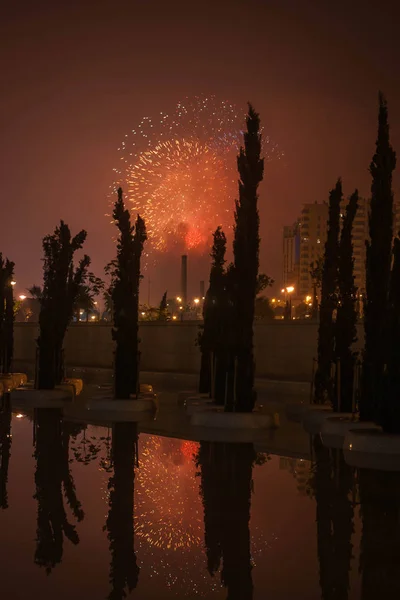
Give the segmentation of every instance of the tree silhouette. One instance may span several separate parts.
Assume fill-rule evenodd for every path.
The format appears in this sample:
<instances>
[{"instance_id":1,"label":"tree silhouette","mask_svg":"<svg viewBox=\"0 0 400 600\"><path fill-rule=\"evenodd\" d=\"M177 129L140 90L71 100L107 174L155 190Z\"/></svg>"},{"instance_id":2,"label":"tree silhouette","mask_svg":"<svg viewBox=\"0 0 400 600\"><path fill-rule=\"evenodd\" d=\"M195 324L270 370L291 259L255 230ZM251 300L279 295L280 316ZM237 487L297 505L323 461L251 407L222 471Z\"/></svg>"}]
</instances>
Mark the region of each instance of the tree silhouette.
<instances>
[{"instance_id":1,"label":"tree silhouette","mask_svg":"<svg viewBox=\"0 0 400 600\"><path fill-rule=\"evenodd\" d=\"M167 320L168 309L167 296L167 291L165 291L161 300L159 308L158 320L165 321Z\"/></svg>"},{"instance_id":2,"label":"tree silhouette","mask_svg":"<svg viewBox=\"0 0 400 600\"><path fill-rule=\"evenodd\" d=\"M201 442L197 458L197 465L200 470L201 484L201 492L204 510L205 540L207 559L207 569L213 577L222 563L221 581L228 591L227 600L251 600L253 596L252 570L250 546L250 532L249 527L252 484L252 469L257 457L252 444L229 444L214 442Z\"/></svg>"},{"instance_id":3,"label":"tree silhouette","mask_svg":"<svg viewBox=\"0 0 400 600\"><path fill-rule=\"evenodd\" d=\"M80 260L78 266L74 268L73 260L75 252L82 248L87 234L83 230L72 238L69 227L61 220L60 226L55 229L54 234L45 236L43 240L44 261L44 283L40 301L41 308L39 318L40 333L37 342L39 357L38 357L37 384L38 389L52 389L63 380L63 344L66 331L72 318L76 299L81 285L86 281L87 271L91 259L86 255Z\"/></svg>"},{"instance_id":4,"label":"tree silhouette","mask_svg":"<svg viewBox=\"0 0 400 600\"><path fill-rule=\"evenodd\" d=\"M338 282L338 265L340 218L340 206L342 199L342 186L340 178L336 184L335 188L331 190L329 197L329 211L327 241L326 239L321 286L320 317L318 332L318 363L315 378L315 399L317 403L321 403L328 397L332 402L333 398L333 392L331 378L331 367L334 356L334 342L335 328L333 320L333 314L337 304L336 294Z\"/></svg>"},{"instance_id":5,"label":"tree silhouette","mask_svg":"<svg viewBox=\"0 0 400 600\"><path fill-rule=\"evenodd\" d=\"M400 238L396 237L393 244L393 264L391 273L388 320L389 322L387 342L387 369L382 397L382 402L380 410L380 421L385 431L392 433L400 433L400 407L399 403L400 385Z\"/></svg>"},{"instance_id":6,"label":"tree silhouette","mask_svg":"<svg viewBox=\"0 0 400 600\"><path fill-rule=\"evenodd\" d=\"M12 441L11 432L11 407L9 394L5 394L3 397L3 405L0 411L0 508L4 509L8 509L8 494L7 490L8 478L8 471L11 452L11 445Z\"/></svg>"},{"instance_id":7,"label":"tree silhouette","mask_svg":"<svg viewBox=\"0 0 400 600\"><path fill-rule=\"evenodd\" d=\"M341 451L324 447L319 436L315 436L313 443L315 459L314 471L310 483L311 491L316 501L317 541L319 568L319 577L322 600L347 600L350 586L349 577L352 555L352 547L351 540L354 529L353 521L354 511L350 497L350 493L353 486L353 478L352 469L345 462Z\"/></svg>"},{"instance_id":8,"label":"tree silhouette","mask_svg":"<svg viewBox=\"0 0 400 600\"><path fill-rule=\"evenodd\" d=\"M380 92L379 101L378 134L375 153L370 166L370 172L372 176L370 214L369 212L369 238L366 242L366 300L364 311L365 344L362 377L362 392L360 402L360 419L365 420L379 420L384 386L384 372L387 359L388 337L388 320L390 274L392 255L393 221L393 205L392 174L396 164L396 155L390 143L387 104L384 97Z\"/></svg>"},{"instance_id":9,"label":"tree silhouette","mask_svg":"<svg viewBox=\"0 0 400 600\"><path fill-rule=\"evenodd\" d=\"M322 282L322 276L324 260L324 256L320 256L317 260L312 262L310 265L310 269L309 273L312 281L313 287L313 293L312 304L311 316L314 320L318 317L319 307L318 303L317 290L318 289L320 290Z\"/></svg>"},{"instance_id":10,"label":"tree silhouette","mask_svg":"<svg viewBox=\"0 0 400 600\"><path fill-rule=\"evenodd\" d=\"M108 600L120 600L127 597L127 591L131 592L137 586L140 569L137 564L134 548L134 470L137 460L137 448L138 436L136 423L126 422L113 424L112 446L114 473L109 482L108 487L110 491L109 502L109 511L105 527L108 533L111 557L110 568L110 583L112 587Z\"/></svg>"},{"instance_id":11,"label":"tree silhouette","mask_svg":"<svg viewBox=\"0 0 400 600\"><path fill-rule=\"evenodd\" d=\"M207 291L203 308L204 321L199 334L199 343L201 351L201 364L199 389L201 393L209 393L211 398L214 383L214 395L217 403L223 405L225 400L225 381L228 364L228 352L233 349L228 348L229 340L228 324L229 314L229 305L227 297L225 265L226 237L221 227L218 227L213 236L213 245L211 253L212 262L210 274L209 287ZM214 378L212 383L212 373Z\"/></svg>"},{"instance_id":12,"label":"tree silhouette","mask_svg":"<svg viewBox=\"0 0 400 600\"><path fill-rule=\"evenodd\" d=\"M398 598L400 594L400 580L399 576L400 556L400 473L365 469L359 469L358 474L360 505L360 511L362 519L362 533L360 549L360 570L362 577L361 600L374 600L378 598Z\"/></svg>"},{"instance_id":13,"label":"tree silhouette","mask_svg":"<svg viewBox=\"0 0 400 600\"><path fill-rule=\"evenodd\" d=\"M13 355L14 345L13 326L14 328L14 307L13 288L12 283L14 271L14 263L8 260L4 260L0 252L0 363L1 371L4 375L10 372Z\"/></svg>"},{"instance_id":14,"label":"tree silhouette","mask_svg":"<svg viewBox=\"0 0 400 600\"><path fill-rule=\"evenodd\" d=\"M35 476L36 492L34 497L38 503L35 563L46 570L48 575L54 567L62 561L64 536L75 545L79 543L79 538L75 527L68 522L63 499L63 490L74 516L79 523L84 517L83 510L76 496L75 487L69 467L69 441L72 429L62 421L62 413L61 409L41 408L35 410L35 451L36 467Z\"/></svg>"},{"instance_id":15,"label":"tree silhouette","mask_svg":"<svg viewBox=\"0 0 400 600\"><path fill-rule=\"evenodd\" d=\"M116 260L111 264L111 271L112 281L110 290L112 298L114 327L112 332L113 338L116 342L114 368L115 382L115 399L128 399L138 391L139 356L138 317L139 303L140 265L144 242L147 238L144 220L138 214L135 226L131 225L129 210L125 208L122 189L119 187L117 200L114 207L113 215L115 223L119 231Z\"/></svg>"},{"instance_id":16,"label":"tree silhouette","mask_svg":"<svg viewBox=\"0 0 400 600\"><path fill-rule=\"evenodd\" d=\"M353 224L358 205L358 191L356 190L351 196L347 205L342 227L339 248L338 275L339 299L335 330L335 336L336 346L335 350L336 356L340 361L341 376L340 385L340 411L345 412L352 412L352 407L355 355L352 346L357 338L357 330L356 326L357 320L357 290L354 283L354 264L352 234ZM333 401L334 410L339 410L337 393Z\"/></svg>"},{"instance_id":17,"label":"tree silhouette","mask_svg":"<svg viewBox=\"0 0 400 600\"><path fill-rule=\"evenodd\" d=\"M250 103L244 135L244 148L241 148L237 161L239 176L239 198L236 202L234 236L233 244L235 285L236 315L236 388L235 392L236 400L236 410L248 412L253 410L256 398L254 388L253 322L258 279L259 261L259 217L257 205L258 199L258 187L263 178L264 162L261 156L261 145L260 118Z\"/></svg>"}]
</instances>

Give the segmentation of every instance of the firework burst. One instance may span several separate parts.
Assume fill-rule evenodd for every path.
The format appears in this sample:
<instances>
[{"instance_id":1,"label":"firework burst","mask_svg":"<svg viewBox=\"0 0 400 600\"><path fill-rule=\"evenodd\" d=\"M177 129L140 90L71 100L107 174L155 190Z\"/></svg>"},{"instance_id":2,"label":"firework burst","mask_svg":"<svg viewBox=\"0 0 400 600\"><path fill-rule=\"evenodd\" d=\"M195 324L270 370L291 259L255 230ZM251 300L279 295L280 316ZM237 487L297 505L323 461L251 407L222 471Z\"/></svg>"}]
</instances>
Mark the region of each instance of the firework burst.
<instances>
[{"instance_id":1,"label":"firework burst","mask_svg":"<svg viewBox=\"0 0 400 600\"><path fill-rule=\"evenodd\" d=\"M212 233L220 224L228 233L232 226L234 200L237 194L236 156L241 142L244 119L229 102L219 101L212 97L195 97L179 103L171 115L161 113L157 119L143 118L138 127L126 135L120 146L120 168L114 169L116 176L116 186L121 185L126 193L133 213L140 213L145 220L151 247L156 251L192 251L201 254L208 253ZM264 149L267 156L274 150L268 138L264 138Z\"/></svg>"}]
</instances>

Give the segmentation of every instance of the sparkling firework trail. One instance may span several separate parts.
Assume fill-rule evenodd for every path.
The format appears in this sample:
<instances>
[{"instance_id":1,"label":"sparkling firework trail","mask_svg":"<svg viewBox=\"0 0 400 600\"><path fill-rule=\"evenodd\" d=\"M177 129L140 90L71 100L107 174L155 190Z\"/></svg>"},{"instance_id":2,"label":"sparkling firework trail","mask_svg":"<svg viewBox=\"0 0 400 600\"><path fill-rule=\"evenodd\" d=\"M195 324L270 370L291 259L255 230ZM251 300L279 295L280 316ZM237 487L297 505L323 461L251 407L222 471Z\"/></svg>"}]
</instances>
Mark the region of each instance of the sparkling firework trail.
<instances>
[{"instance_id":1,"label":"sparkling firework trail","mask_svg":"<svg viewBox=\"0 0 400 600\"><path fill-rule=\"evenodd\" d=\"M234 203L237 193L237 178L236 157L241 142L244 119L229 102L219 101L212 97L197 97L178 103L172 115L161 113L157 120L144 117L138 127L124 137L119 150L121 154L120 168L114 169L116 181L113 187L122 186L131 205L132 214L140 213L145 220L151 248L156 251L192 251L201 254L208 254L212 232L221 224L227 233L232 227ZM264 153L267 159L275 151L269 139L264 137Z\"/></svg>"}]
</instances>

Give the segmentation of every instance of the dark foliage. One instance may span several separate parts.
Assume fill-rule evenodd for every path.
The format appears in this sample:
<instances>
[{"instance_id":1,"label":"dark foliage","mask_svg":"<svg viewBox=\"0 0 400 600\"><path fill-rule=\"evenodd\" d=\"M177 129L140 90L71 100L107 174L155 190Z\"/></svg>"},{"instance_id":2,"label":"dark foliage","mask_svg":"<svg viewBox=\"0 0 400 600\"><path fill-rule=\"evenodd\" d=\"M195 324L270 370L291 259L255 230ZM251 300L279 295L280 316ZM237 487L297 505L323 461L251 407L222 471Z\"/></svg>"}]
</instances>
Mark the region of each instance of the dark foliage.
<instances>
[{"instance_id":1,"label":"dark foliage","mask_svg":"<svg viewBox=\"0 0 400 600\"><path fill-rule=\"evenodd\" d=\"M75 300L74 311L78 321L81 309L86 315L86 321L88 321L89 314L95 310L95 298L103 292L105 283L103 281L92 273L88 273L87 276L86 282L80 286L77 296Z\"/></svg>"},{"instance_id":2,"label":"dark foliage","mask_svg":"<svg viewBox=\"0 0 400 600\"><path fill-rule=\"evenodd\" d=\"M255 404L254 377L253 330L254 314L258 280L259 258L259 217L257 205L258 199L258 187L263 178L264 162L261 155L260 117L249 103L244 136L244 148L241 148L237 161L239 176L239 198L236 202L234 236L233 248L234 258L235 293L236 315L236 352L236 370L235 409L239 411L250 412Z\"/></svg>"},{"instance_id":3,"label":"dark foliage","mask_svg":"<svg viewBox=\"0 0 400 600\"><path fill-rule=\"evenodd\" d=\"M204 508L205 542L207 557L207 570L213 577L222 564L221 581L228 591L227 600L251 600L253 596L252 569L250 547L250 532L249 527L252 484L252 470L257 458L252 444L229 444L210 442L201 442L196 464L200 470L202 499Z\"/></svg>"},{"instance_id":4,"label":"dark foliage","mask_svg":"<svg viewBox=\"0 0 400 600\"><path fill-rule=\"evenodd\" d=\"M334 398L334 410L342 412L352 412L352 406L354 375L354 368L356 356L351 347L357 338L357 290L354 283L354 264L352 234L354 220L358 205L358 191L356 190L351 196L347 205L342 227L339 248L338 277L339 301L338 305L335 331L336 345L335 351L336 357L340 362L341 381L340 386L340 407L338 403L338 394Z\"/></svg>"},{"instance_id":5,"label":"dark foliage","mask_svg":"<svg viewBox=\"0 0 400 600\"><path fill-rule=\"evenodd\" d=\"M135 226L131 225L129 210L125 208L122 189L119 187L117 200L114 207L113 216L116 225L119 230L119 235L117 247L117 259L113 261L111 269L112 281L110 290L112 298L114 328L112 334L116 343L114 364L115 386L115 399L129 399L131 395L136 395L138 391L139 379L139 351L138 322L140 271L140 263L144 243L147 238L144 220L138 214Z\"/></svg>"},{"instance_id":6,"label":"dark foliage","mask_svg":"<svg viewBox=\"0 0 400 600\"><path fill-rule=\"evenodd\" d=\"M291 309L291 305L290 300L286 300L284 310L284 320L291 320L291 314L292 310Z\"/></svg>"},{"instance_id":7,"label":"dark foliage","mask_svg":"<svg viewBox=\"0 0 400 600\"><path fill-rule=\"evenodd\" d=\"M400 238L396 237L393 244L393 264L391 274L389 300L387 346L387 367L384 379L384 387L382 391L382 397L381 404L377 413L376 418L383 427L386 432L395 433L400 433Z\"/></svg>"},{"instance_id":8,"label":"dark foliage","mask_svg":"<svg viewBox=\"0 0 400 600\"><path fill-rule=\"evenodd\" d=\"M72 318L75 304L80 287L86 280L90 258L86 255L80 260L78 266L74 268L73 260L75 252L83 247L87 233L83 230L72 238L68 225L61 221L60 226L55 229L54 234L45 236L43 240L44 261L44 282L40 300L40 313L39 317L40 333L37 341L38 351L38 364L36 384L39 389L53 389L55 385L61 383L63 376L63 345L65 334Z\"/></svg>"},{"instance_id":9,"label":"dark foliage","mask_svg":"<svg viewBox=\"0 0 400 600\"><path fill-rule=\"evenodd\" d=\"M140 568L138 567L134 548L134 471L137 460L137 445L138 437L136 423L114 423L113 430L112 449L114 469L114 473L109 482L108 487L110 491L109 502L109 511L106 523L106 528L110 545L111 560L110 565L110 582L112 589L108 597L109 600L122 600L137 586Z\"/></svg>"},{"instance_id":10,"label":"dark foliage","mask_svg":"<svg viewBox=\"0 0 400 600\"><path fill-rule=\"evenodd\" d=\"M69 467L69 446L70 434L69 427L75 427L62 421L62 410L41 408L36 410L35 425L35 452L36 466L35 477L36 491L35 498L38 504L35 561L37 565L45 568L48 575L57 564L62 562L64 537L74 544L79 544L79 537L74 526L68 522L63 497L63 489L67 501L74 516L78 522L85 518L81 505L76 496L75 487Z\"/></svg>"},{"instance_id":11,"label":"dark foliage","mask_svg":"<svg viewBox=\"0 0 400 600\"><path fill-rule=\"evenodd\" d=\"M396 164L396 155L390 143L387 106L385 98L379 94L379 111L378 134L375 153L370 166L370 172L372 176L370 213L369 218L369 231L370 239L366 241L366 293L367 297L364 310L365 347L363 361L362 390L360 405L360 419L365 420L379 420L384 388L384 373L387 360L389 299L390 273L392 257L393 212L392 174Z\"/></svg>"},{"instance_id":12,"label":"dark foliage","mask_svg":"<svg viewBox=\"0 0 400 600\"><path fill-rule=\"evenodd\" d=\"M227 346L229 337L228 325L229 319L229 302L227 292L227 276L225 270L226 237L220 226L213 234L214 240L211 255L212 261L209 284L204 303L203 310L204 322L199 334L199 344L201 351L201 363L199 389L201 393L208 393L216 399L217 403L224 405L224 392L227 367L227 356L228 350Z\"/></svg>"},{"instance_id":13,"label":"dark foliage","mask_svg":"<svg viewBox=\"0 0 400 600\"><path fill-rule=\"evenodd\" d=\"M318 333L318 363L315 378L315 401L322 404L326 398L333 401L333 391L331 377L331 367L334 357L334 349L335 327L333 319L333 313L337 306L338 264L340 220L340 206L342 199L342 184L340 178L336 184L335 188L331 190L329 198L329 209L327 238L325 248L321 285L320 319Z\"/></svg>"},{"instance_id":14,"label":"dark foliage","mask_svg":"<svg viewBox=\"0 0 400 600\"><path fill-rule=\"evenodd\" d=\"M264 296L257 296L255 303L255 320L274 320L274 311L268 298Z\"/></svg>"},{"instance_id":15,"label":"dark foliage","mask_svg":"<svg viewBox=\"0 0 400 600\"><path fill-rule=\"evenodd\" d=\"M158 320L165 321L167 320L168 312L167 291L164 292L159 308Z\"/></svg>"},{"instance_id":16,"label":"dark foliage","mask_svg":"<svg viewBox=\"0 0 400 600\"><path fill-rule=\"evenodd\" d=\"M0 252L0 365L1 373L5 374L10 372L13 357L14 345L14 302L12 282L14 273L14 263L8 260L4 260Z\"/></svg>"},{"instance_id":17,"label":"dark foliage","mask_svg":"<svg viewBox=\"0 0 400 600\"><path fill-rule=\"evenodd\" d=\"M322 282L322 276L324 260L324 256L320 256L316 261L311 263L309 272L312 280L313 288L312 306L311 313L311 318L316 319L318 316L319 308L318 301L317 290L320 290Z\"/></svg>"},{"instance_id":18,"label":"dark foliage","mask_svg":"<svg viewBox=\"0 0 400 600\"><path fill-rule=\"evenodd\" d=\"M368 600L396 598L400 597L400 580L399 576L400 556L400 473L376 470L360 469L358 473L358 478L360 502L360 512L362 520L362 529L359 567L362 579L360 600Z\"/></svg>"},{"instance_id":19,"label":"dark foliage","mask_svg":"<svg viewBox=\"0 0 400 600\"><path fill-rule=\"evenodd\" d=\"M319 577L322 600L345 600L349 597L350 581L349 577L352 557L352 537L354 530L354 511L350 496L353 485L352 469L345 462L341 451L324 447L319 436L315 436L313 443L315 456L315 462L310 483L312 493L316 501L317 543L319 567Z\"/></svg>"}]
</instances>

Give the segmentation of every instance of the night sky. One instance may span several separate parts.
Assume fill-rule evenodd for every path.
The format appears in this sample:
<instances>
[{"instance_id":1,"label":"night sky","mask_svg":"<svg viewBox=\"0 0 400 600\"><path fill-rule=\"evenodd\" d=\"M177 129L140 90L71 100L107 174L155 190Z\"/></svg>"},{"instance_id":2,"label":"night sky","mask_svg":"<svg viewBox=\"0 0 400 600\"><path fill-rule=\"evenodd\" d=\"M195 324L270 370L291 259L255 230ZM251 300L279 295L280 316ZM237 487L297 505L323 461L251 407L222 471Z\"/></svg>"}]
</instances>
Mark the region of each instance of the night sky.
<instances>
[{"instance_id":1,"label":"night sky","mask_svg":"<svg viewBox=\"0 0 400 600\"><path fill-rule=\"evenodd\" d=\"M152 1L40 2L21 1L2 6L0 25L0 194L2 206L0 222L0 250L16 262L17 292L41 280L41 238L63 218L74 231L84 227L89 233L86 251L93 257L93 268L97 275L113 256L112 227L105 215L108 209L107 195L112 179L120 139L145 116L169 110L182 98L197 94L214 94L246 109L246 100L251 100L261 116L266 131L285 153L284 159L267 166L260 196L261 236L261 269L279 280L281 271L282 226L298 217L302 202L325 200L338 175L342 176L346 195L357 185L364 196L369 192L368 165L375 147L378 89L382 88L388 99L393 146L400 151L399 12L395 1L384 0L374 6L360 0L331 2L327 0L205 0L201 3ZM178 293L179 263L174 257L169 268L152 271L152 302L158 302L165 288ZM197 281L207 273L190 272L192 294L197 290Z\"/></svg>"}]
</instances>

